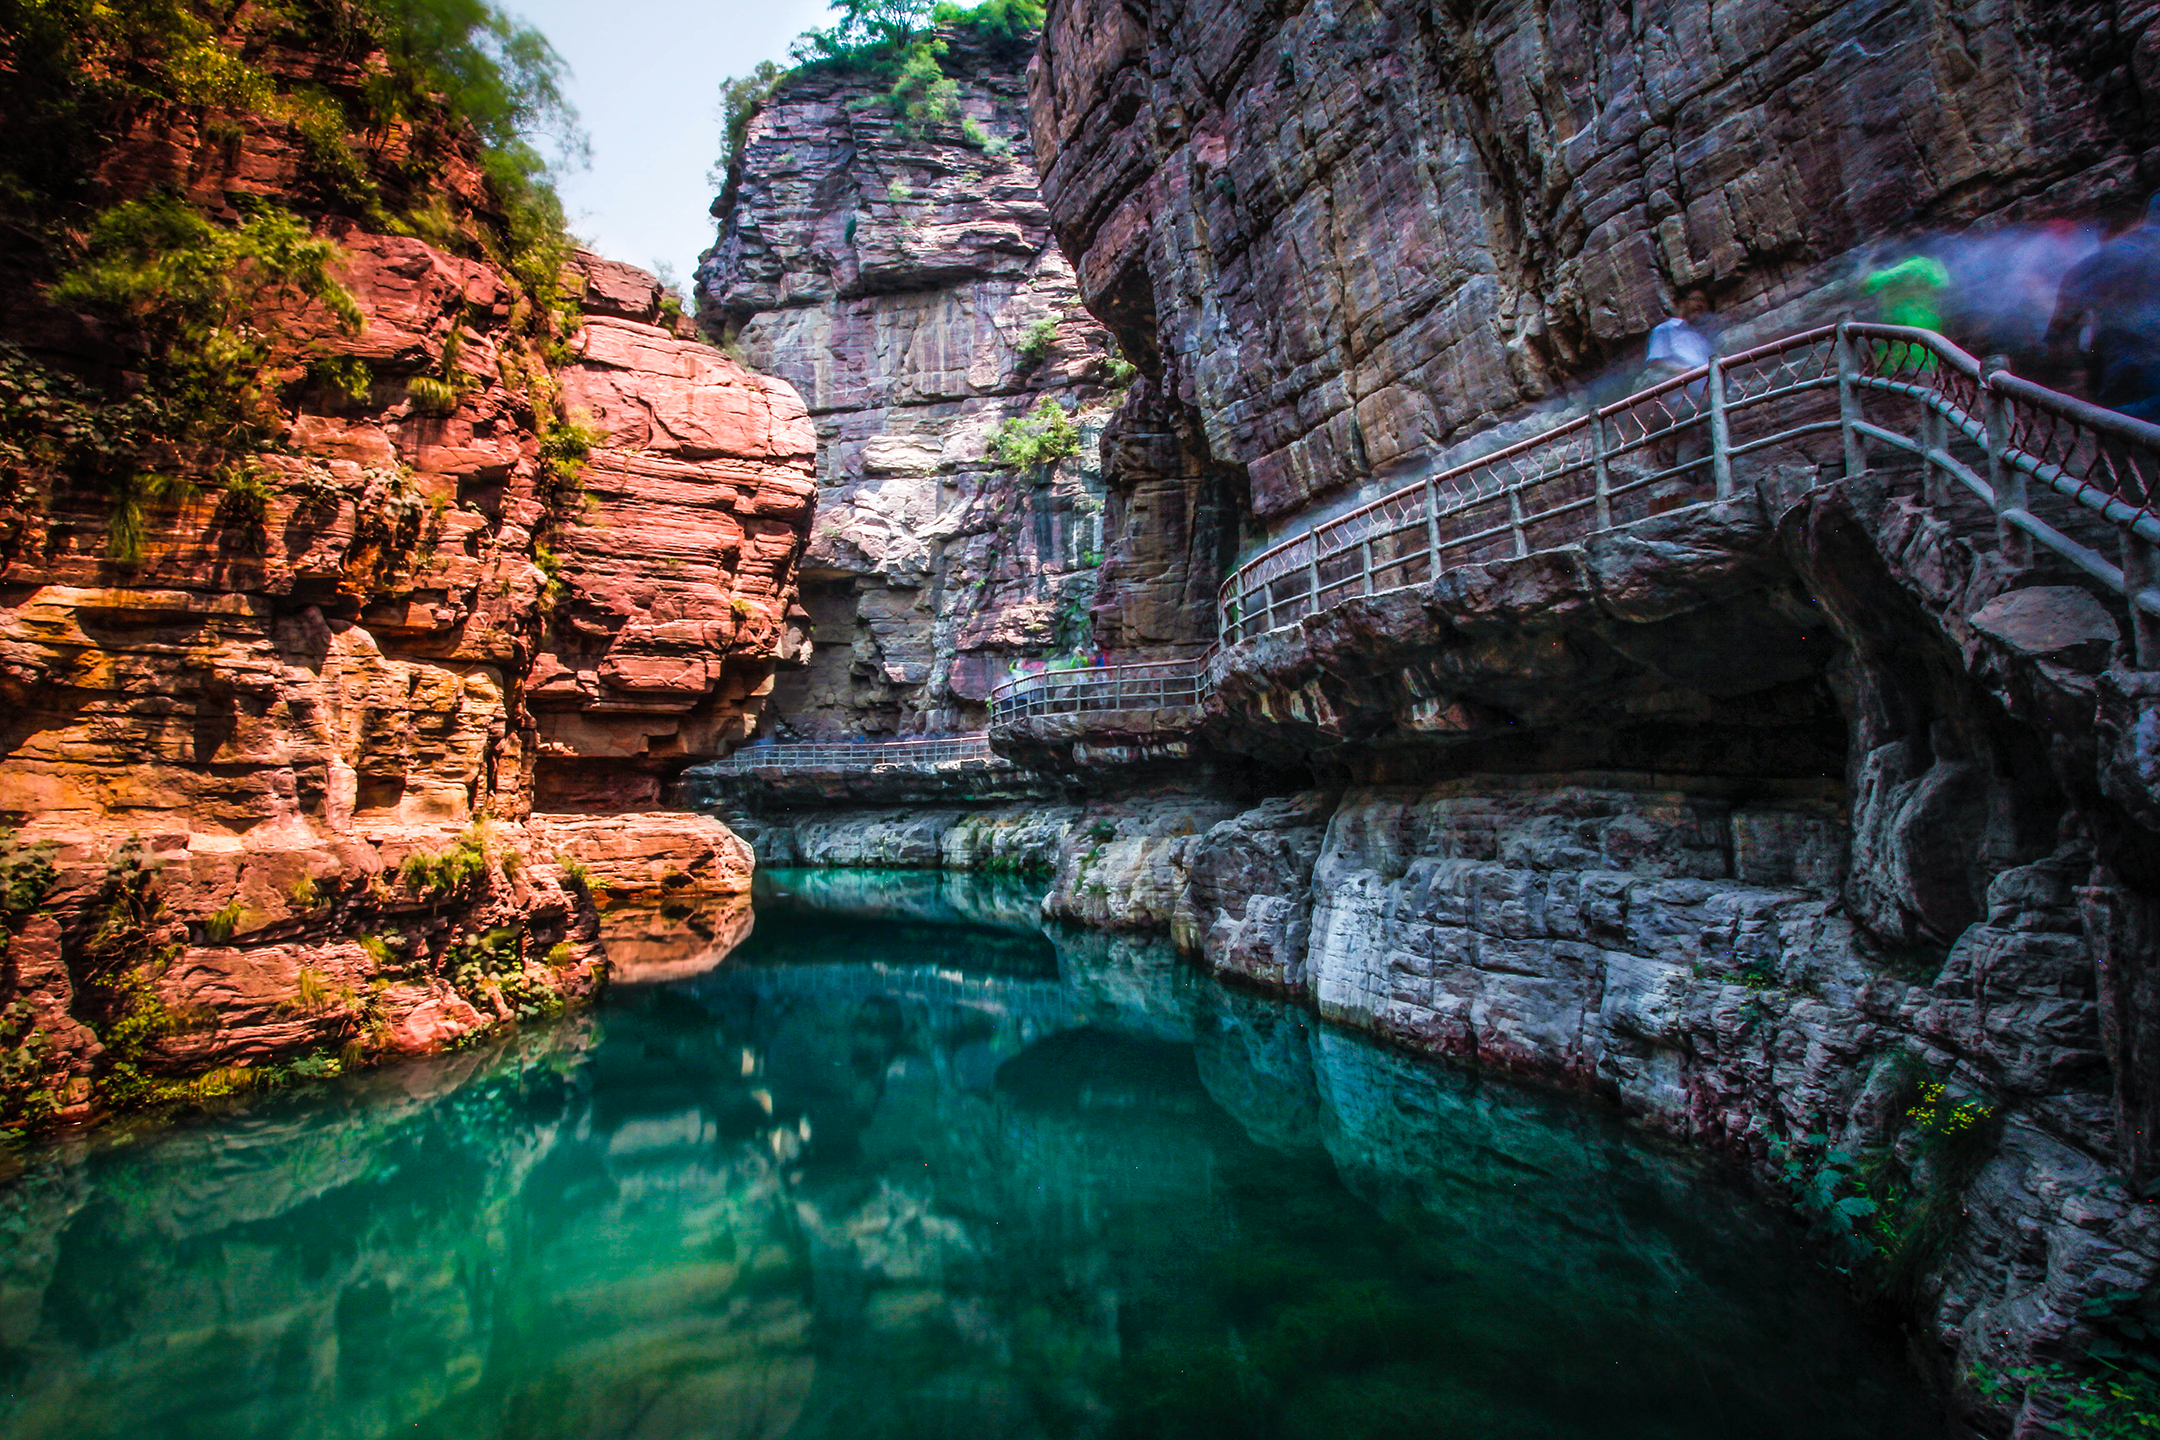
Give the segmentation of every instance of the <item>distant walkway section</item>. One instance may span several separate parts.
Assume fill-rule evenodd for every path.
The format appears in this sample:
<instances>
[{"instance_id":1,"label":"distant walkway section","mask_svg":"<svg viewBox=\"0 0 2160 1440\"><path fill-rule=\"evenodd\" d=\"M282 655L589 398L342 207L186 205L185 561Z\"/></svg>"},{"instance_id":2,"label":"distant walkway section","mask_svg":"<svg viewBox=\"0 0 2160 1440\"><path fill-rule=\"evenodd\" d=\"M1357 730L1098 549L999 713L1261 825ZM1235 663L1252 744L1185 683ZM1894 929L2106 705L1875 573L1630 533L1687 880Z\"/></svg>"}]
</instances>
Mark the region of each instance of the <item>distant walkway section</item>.
<instances>
[{"instance_id":1,"label":"distant walkway section","mask_svg":"<svg viewBox=\"0 0 2160 1440\"><path fill-rule=\"evenodd\" d=\"M767 744L742 748L707 769L716 774L744 774L760 772L853 773L882 771L931 772L969 768L1013 767L992 749L985 731L960 734L880 741Z\"/></svg>"}]
</instances>

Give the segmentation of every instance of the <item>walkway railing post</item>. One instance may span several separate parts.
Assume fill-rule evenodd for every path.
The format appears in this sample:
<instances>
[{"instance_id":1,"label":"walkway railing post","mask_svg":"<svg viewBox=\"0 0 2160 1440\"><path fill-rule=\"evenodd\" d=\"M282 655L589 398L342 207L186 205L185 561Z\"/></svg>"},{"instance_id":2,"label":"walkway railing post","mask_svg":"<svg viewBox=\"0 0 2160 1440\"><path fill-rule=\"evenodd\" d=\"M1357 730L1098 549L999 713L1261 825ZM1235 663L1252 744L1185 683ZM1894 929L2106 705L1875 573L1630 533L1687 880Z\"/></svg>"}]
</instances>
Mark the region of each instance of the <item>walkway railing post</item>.
<instances>
[{"instance_id":1,"label":"walkway railing post","mask_svg":"<svg viewBox=\"0 0 2160 1440\"><path fill-rule=\"evenodd\" d=\"M2025 472L2008 461L2008 404L1994 382L1995 373L2004 366L2003 357L1990 356L1982 361L1982 388L1989 481L1997 523L1998 549L2007 562L2021 569L2032 565L2031 538L2009 518L2014 513L2028 512L2028 495Z\"/></svg>"},{"instance_id":2,"label":"walkway railing post","mask_svg":"<svg viewBox=\"0 0 2160 1440\"><path fill-rule=\"evenodd\" d=\"M1121 710L1123 706L1124 688L1124 668L1120 666L1114 673L1113 708Z\"/></svg>"},{"instance_id":3,"label":"walkway railing post","mask_svg":"<svg viewBox=\"0 0 2160 1440\"><path fill-rule=\"evenodd\" d=\"M2160 618L2151 614L2139 603L2141 599L2160 601L2160 547L2126 528L2122 532L2120 556L2125 594L2130 603L2134 665L2138 670L2160 670Z\"/></svg>"},{"instance_id":4,"label":"walkway railing post","mask_svg":"<svg viewBox=\"0 0 2160 1440\"><path fill-rule=\"evenodd\" d=\"M1595 525L1598 530L1610 529L1612 525L1610 486L1610 466L1607 449L1605 417L1601 411L1594 409L1591 416L1591 435L1595 497ZM1436 575L1438 561L1437 552L1435 558Z\"/></svg>"},{"instance_id":5,"label":"walkway railing post","mask_svg":"<svg viewBox=\"0 0 2160 1440\"><path fill-rule=\"evenodd\" d=\"M1948 501L1948 471L1944 471L1940 458L1950 451L1950 422L1944 413L1933 406L1922 406L1920 413L1920 447L1928 452L1920 459L1920 499L1927 502L1930 510L1941 510Z\"/></svg>"},{"instance_id":6,"label":"walkway railing post","mask_svg":"<svg viewBox=\"0 0 2160 1440\"><path fill-rule=\"evenodd\" d=\"M1725 389L1725 376L1721 360L1713 355L1708 364L1708 390L1710 442L1716 498L1728 499L1733 491L1733 480Z\"/></svg>"},{"instance_id":7,"label":"walkway railing post","mask_svg":"<svg viewBox=\"0 0 2160 1440\"><path fill-rule=\"evenodd\" d=\"M2160 670L2160 544L2150 537L2151 477L2075 473L2055 442L2021 438L2026 424L2070 426L2072 447L2112 443L2160 453L2160 440L2151 428L2096 416L2075 401L2004 376L1999 356L1980 362L1977 390L1965 389L1974 362L1939 336L1847 320L1713 361L1704 368L1705 403L1694 415L1710 425L1709 459L1718 496L1737 493L1734 417L1751 436L1778 423L1786 397L1809 396L1807 411L1782 432L1751 439L1749 451L1829 430L1813 399L1834 384L1844 474L1860 476L1883 445L1921 460L1920 493L1938 511L1959 504L1966 489L1989 498L2005 562L2030 566L2038 543L2132 600L2136 663ZM1397 585L1408 585L1415 554L1398 551L1382 560L1374 537L1351 538L1360 523L1395 506L1422 502L1428 581L1444 572L1448 546L1491 545L1505 532L1517 557L1528 556L1533 523L1543 545L1578 538L1589 511L1599 532L1615 526L1615 498L1649 482L1627 468L1615 473L1618 458L1653 443L1650 432L1632 441L1608 422L1668 390L1653 387L1576 421L1444 471L1433 472L1347 516L1317 526L1250 561L1231 582L1257 587L1222 602L1225 636L1270 633L1285 609L1304 616L1326 605L1326 592L1374 594L1380 568L1398 571ZM2123 548L2121 567L2030 513L2034 484L2112 522ZM1540 512L1530 512L1528 490L1554 474L1580 475L1585 422L1594 494L1572 489ZM1922 403L1918 424L1895 432L1871 424L1863 403L1868 390ZM1211 691L1208 675L1176 676L1174 690L1195 700ZM1506 521L1492 525L1493 482L1509 472ZM1971 436L1987 459L1970 465L1955 436ZM1420 527L1415 516L1400 513L1388 535L1411 535ZM1239 602L1266 593L1265 617L1239 610ZM1326 554L1338 563L1337 580L1324 585L1320 561ZM1735 391L1732 365L1764 366L1761 376L1749 369ZM1517 468L1533 453L1540 472L1525 479ZM1302 567L1307 589L1285 596L1276 587L1293 586ZM1473 535L1445 540L1441 519ZM1450 485L1449 511L1441 516L1441 482ZM1323 549L1328 532L1339 537L1334 551ZM1173 681L1155 686L1167 697Z\"/></svg>"},{"instance_id":8,"label":"walkway railing post","mask_svg":"<svg viewBox=\"0 0 2160 1440\"><path fill-rule=\"evenodd\" d=\"M1861 437L1854 426L1860 417L1858 397L1855 386L1856 364L1848 321L1841 321L1837 328L1835 348L1840 426L1842 435L1845 477L1850 480L1866 470L1866 459Z\"/></svg>"},{"instance_id":9,"label":"walkway railing post","mask_svg":"<svg viewBox=\"0 0 2160 1440\"><path fill-rule=\"evenodd\" d=\"M1437 579L1441 572L1436 480L1429 474L1425 479L1424 498L1428 560L1427 582Z\"/></svg>"},{"instance_id":10,"label":"walkway railing post","mask_svg":"<svg viewBox=\"0 0 2160 1440\"><path fill-rule=\"evenodd\" d=\"M1321 608L1320 601L1319 538L1317 528L1307 531L1306 541L1308 552L1308 579L1307 614L1317 614Z\"/></svg>"}]
</instances>

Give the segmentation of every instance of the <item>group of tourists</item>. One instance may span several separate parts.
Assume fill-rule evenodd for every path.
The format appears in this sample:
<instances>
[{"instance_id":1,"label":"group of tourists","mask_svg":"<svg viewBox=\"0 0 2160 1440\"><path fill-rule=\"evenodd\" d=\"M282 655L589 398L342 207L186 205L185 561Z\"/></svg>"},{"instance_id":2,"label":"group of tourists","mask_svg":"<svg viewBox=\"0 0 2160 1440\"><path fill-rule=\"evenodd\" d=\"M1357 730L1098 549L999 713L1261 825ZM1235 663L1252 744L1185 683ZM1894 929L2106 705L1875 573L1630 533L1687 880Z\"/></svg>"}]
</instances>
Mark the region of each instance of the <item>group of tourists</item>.
<instances>
[{"instance_id":1,"label":"group of tourists","mask_svg":"<svg viewBox=\"0 0 2160 1440\"><path fill-rule=\"evenodd\" d=\"M2141 223L2102 243L2082 227L2066 225L1885 252L1859 276L1858 291L1871 320L1935 331L1979 353L2010 355L2017 368L2063 384L2074 376L2073 356L2083 356L2083 389L2092 402L2139 419L2160 423L2160 196L2155 197ZM1701 295L1690 293L1650 335L1637 389L1699 367L1715 353L1715 324ZM1684 387L1689 402L1703 403L1704 381Z\"/></svg>"}]
</instances>

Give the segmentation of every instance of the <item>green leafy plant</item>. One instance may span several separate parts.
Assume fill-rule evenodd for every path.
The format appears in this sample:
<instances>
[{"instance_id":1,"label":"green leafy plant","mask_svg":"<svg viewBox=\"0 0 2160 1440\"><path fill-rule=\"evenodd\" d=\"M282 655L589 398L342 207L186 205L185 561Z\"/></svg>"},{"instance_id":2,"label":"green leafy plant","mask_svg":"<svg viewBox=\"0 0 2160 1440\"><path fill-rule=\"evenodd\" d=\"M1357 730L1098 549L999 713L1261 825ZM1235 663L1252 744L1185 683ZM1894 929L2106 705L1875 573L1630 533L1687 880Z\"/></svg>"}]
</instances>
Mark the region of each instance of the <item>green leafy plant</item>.
<instances>
[{"instance_id":1,"label":"green leafy plant","mask_svg":"<svg viewBox=\"0 0 2160 1440\"><path fill-rule=\"evenodd\" d=\"M534 545L534 563L544 577L543 598L550 603L557 602L567 594L568 587L563 575L563 567L560 558L554 550L543 542L536 541Z\"/></svg>"},{"instance_id":2,"label":"green leafy plant","mask_svg":"<svg viewBox=\"0 0 2160 1440\"><path fill-rule=\"evenodd\" d=\"M465 831L453 844L438 852L415 852L407 856L398 868L398 878L406 887L433 899L443 899L455 894L486 874L490 856L484 824L476 823Z\"/></svg>"},{"instance_id":3,"label":"green leafy plant","mask_svg":"<svg viewBox=\"0 0 2160 1440\"><path fill-rule=\"evenodd\" d=\"M80 946L80 989L104 1051L93 1086L106 1102L120 1108L159 1103L174 1097L174 1087L145 1068L149 1053L159 1040L199 1022L198 1017L173 1012L157 993L156 984L180 948L168 938L169 924L157 890L153 858L138 837L130 837L109 856L105 877L92 913L96 924Z\"/></svg>"},{"instance_id":4,"label":"green leafy plant","mask_svg":"<svg viewBox=\"0 0 2160 1440\"><path fill-rule=\"evenodd\" d=\"M722 133L722 152L713 176L718 188L726 189L734 183L735 168L746 143L749 125L759 107L773 92L788 72L774 61L761 61L750 74L724 80L720 88L720 118Z\"/></svg>"},{"instance_id":5,"label":"green leafy plant","mask_svg":"<svg viewBox=\"0 0 2160 1440\"><path fill-rule=\"evenodd\" d=\"M1002 422L992 436L987 449L988 456L995 465L1015 471L1042 467L1077 453L1079 446L1079 432L1067 411L1052 397L1043 395L1033 411L1023 417L1011 417Z\"/></svg>"},{"instance_id":6,"label":"green leafy plant","mask_svg":"<svg viewBox=\"0 0 2160 1440\"><path fill-rule=\"evenodd\" d=\"M407 393L415 409L421 413L438 417L448 416L456 410L462 398L460 390L452 383L433 376L419 375L408 379L406 383Z\"/></svg>"},{"instance_id":7,"label":"green leafy plant","mask_svg":"<svg viewBox=\"0 0 2160 1440\"><path fill-rule=\"evenodd\" d=\"M57 880L57 870L53 862L56 847L50 842L22 842L16 830L0 827L0 917L10 926L34 912Z\"/></svg>"},{"instance_id":8,"label":"green leafy plant","mask_svg":"<svg viewBox=\"0 0 2160 1440\"><path fill-rule=\"evenodd\" d=\"M174 475L131 470L114 476L107 488L113 504L107 522L106 556L118 565L139 565L144 555L150 512L171 507L195 492L194 483Z\"/></svg>"},{"instance_id":9,"label":"green leafy plant","mask_svg":"<svg viewBox=\"0 0 2160 1440\"><path fill-rule=\"evenodd\" d=\"M1893 1298L1907 1300L1950 1242L1962 1218L1964 1192L1995 1150L1999 1131L1999 1111L1977 1098L1951 1099L1944 1084L1915 1062L1901 1061L1897 1078L1903 1093L1888 1142L1856 1154L1830 1146L1822 1131L1771 1144L1771 1153L1793 1202L1833 1247L1846 1269ZM1897 1135L1909 1132L1918 1163L1901 1160Z\"/></svg>"},{"instance_id":10,"label":"green leafy plant","mask_svg":"<svg viewBox=\"0 0 2160 1440\"><path fill-rule=\"evenodd\" d=\"M346 334L359 334L365 319L356 301L332 275L343 254L335 242L315 236L299 217L266 201L251 201L236 226L220 227L184 201L167 195L122 202L93 217L81 259L50 290L54 300L93 309L134 329L165 381L202 401L204 427L236 426L258 419L272 339L256 327L255 316L268 301L311 302L320 305Z\"/></svg>"},{"instance_id":11,"label":"green leafy plant","mask_svg":"<svg viewBox=\"0 0 2160 1440\"><path fill-rule=\"evenodd\" d=\"M1046 360L1054 348L1060 323L1058 317L1052 316L1035 321L1016 348L1016 354L1024 366L1035 366Z\"/></svg>"},{"instance_id":12,"label":"green leafy plant","mask_svg":"<svg viewBox=\"0 0 2160 1440\"><path fill-rule=\"evenodd\" d=\"M969 145L993 157L1003 157L1009 155L1011 148L1011 141L1001 136L993 136L973 116L965 116L959 121L963 140Z\"/></svg>"},{"instance_id":13,"label":"green leafy plant","mask_svg":"<svg viewBox=\"0 0 2160 1440\"><path fill-rule=\"evenodd\" d=\"M28 1002L17 1000L0 1007L0 1143L16 1141L48 1122L59 1110L59 1098L53 1087L56 1078L52 1072L53 1047L50 1035L37 1023L35 1011Z\"/></svg>"},{"instance_id":14,"label":"green leafy plant","mask_svg":"<svg viewBox=\"0 0 2160 1440\"><path fill-rule=\"evenodd\" d=\"M312 967L302 966L296 975L294 995L280 1005L281 1010L306 1014L316 1014L331 1008L338 998L321 972Z\"/></svg>"},{"instance_id":15,"label":"green leafy plant","mask_svg":"<svg viewBox=\"0 0 2160 1440\"><path fill-rule=\"evenodd\" d=\"M448 958L453 986L476 1004L487 1004L499 997L519 1019L559 1013L564 1003L560 992L544 977L526 972L524 957L526 935L521 926L501 926L459 940L452 945Z\"/></svg>"},{"instance_id":16,"label":"green leafy plant","mask_svg":"<svg viewBox=\"0 0 2160 1440\"><path fill-rule=\"evenodd\" d=\"M1066 595L1061 601L1052 619L1053 641L1063 650L1071 653L1079 665L1088 663L1088 655L1093 651L1094 615L1092 608L1092 591L1085 589L1078 589Z\"/></svg>"},{"instance_id":17,"label":"green leafy plant","mask_svg":"<svg viewBox=\"0 0 2160 1440\"><path fill-rule=\"evenodd\" d=\"M938 125L953 123L957 110L958 84L944 73L942 61L949 47L938 31L966 29L984 37L1015 40L1039 30L1045 13L1039 0L995 0L970 8L934 0L834 0L835 24L801 35L790 50L800 70L831 68L867 71L889 82L881 101L894 117L896 133L903 138L923 137ZM978 125L975 136L962 135L980 148L990 148Z\"/></svg>"},{"instance_id":18,"label":"green leafy plant","mask_svg":"<svg viewBox=\"0 0 2160 1440\"><path fill-rule=\"evenodd\" d=\"M565 880L580 890L590 892L592 885L592 875L589 867L572 857L562 854L557 854L555 861Z\"/></svg>"},{"instance_id":19,"label":"green leafy plant","mask_svg":"<svg viewBox=\"0 0 2160 1440\"><path fill-rule=\"evenodd\" d=\"M201 924L205 939L211 943L221 944L230 939L245 918L246 912L239 898L235 897L225 905L205 916Z\"/></svg>"},{"instance_id":20,"label":"green leafy plant","mask_svg":"<svg viewBox=\"0 0 2160 1440\"><path fill-rule=\"evenodd\" d=\"M183 136L191 123L209 147L280 128L301 156L306 211L357 217L367 228L415 234L446 250L493 261L514 276L510 337L496 351L515 384L543 388L546 377L533 357L576 321L557 280L572 245L537 141L572 159L581 147L560 87L561 64L540 34L485 0L351 0L216 7L185 0L35 0L11 7L4 29L13 128L0 172L33 274L49 274L52 300L96 317L108 339L129 351L127 389L110 393L14 355L0 356L0 462L27 459L0 487L71 483L105 488L119 513L109 527L108 553L123 564L140 560L145 511L178 495L162 489L274 444L283 424L277 392L299 366L307 384L360 404L374 389L367 365L291 317L311 309L353 333L361 314L334 277L338 247L288 209L212 184L215 209L160 191L109 203L103 162L123 129L154 113ZM356 85L334 91L293 79L263 56L315 53ZM469 187L442 184L445 160L476 139L490 197L471 204Z\"/></svg>"},{"instance_id":21,"label":"green leafy plant","mask_svg":"<svg viewBox=\"0 0 2160 1440\"><path fill-rule=\"evenodd\" d=\"M225 468L218 510L219 522L229 528L258 530L264 525L273 491L267 473L260 465L244 461L232 463Z\"/></svg>"},{"instance_id":22,"label":"green leafy plant","mask_svg":"<svg viewBox=\"0 0 2160 1440\"><path fill-rule=\"evenodd\" d=\"M311 910L321 903L322 895L320 887L312 876L302 875L289 888L287 892L288 898L296 909Z\"/></svg>"},{"instance_id":23,"label":"green leafy plant","mask_svg":"<svg viewBox=\"0 0 2160 1440\"><path fill-rule=\"evenodd\" d=\"M357 333L364 320L357 304L331 274L342 252L289 212L262 201L249 201L237 226L220 226L177 197L154 196L120 203L91 217L81 255L50 289L53 300L102 316L141 351L147 383L143 395L112 405L83 387L43 386L45 410L95 407L103 412L95 425L63 429L59 452L48 457L82 478L99 479L113 499L106 553L120 564L136 563L142 555L146 510L182 497L188 487L180 472L224 467L272 442L281 423L274 399L284 347L258 317L277 304L319 304L346 333ZM246 523L255 490L241 467L227 469L227 490L236 494L235 523Z\"/></svg>"},{"instance_id":24,"label":"green leafy plant","mask_svg":"<svg viewBox=\"0 0 2160 1440\"><path fill-rule=\"evenodd\" d=\"M0 1008L0 1141L12 1141L43 1124L57 1112L59 1100L53 1088L56 1078L51 1072L53 1045L29 1002L17 999ZM14 830L0 828L0 960L4 958L16 927L38 909L58 878L50 842L23 844Z\"/></svg>"},{"instance_id":25,"label":"green leafy plant","mask_svg":"<svg viewBox=\"0 0 2160 1440\"><path fill-rule=\"evenodd\" d=\"M307 379L324 390L354 404L362 403L370 398L373 386L373 371L366 361L350 356L323 356L310 361L306 368Z\"/></svg>"},{"instance_id":26,"label":"green leafy plant","mask_svg":"<svg viewBox=\"0 0 2160 1440\"><path fill-rule=\"evenodd\" d=\"M2000 1371L1978 1366L1969 1373L1975 1392L2005 1409L2018 1408L2029 1398L2040 1398L2062 1414L2051 1431L2067 1440L2149 1440L2160 1432L2160 1380L2147 1372L2101 1363L2082 1374L2059 1362L2047 1362Z\"/></svg>"},{"instance_id":27,"label":"green leafy plant","mask_svg":"<svg viewBox=\"0 0 2160 1440\"><path fill-rule=\"evenodd\" d=\"M577 418L560 419L547 415L541 420L538 459L538 488L542 501L553 511L563 510L583 499L582 474L593 450L606 441L604 432Z\"/></svg>"}]
</instances>

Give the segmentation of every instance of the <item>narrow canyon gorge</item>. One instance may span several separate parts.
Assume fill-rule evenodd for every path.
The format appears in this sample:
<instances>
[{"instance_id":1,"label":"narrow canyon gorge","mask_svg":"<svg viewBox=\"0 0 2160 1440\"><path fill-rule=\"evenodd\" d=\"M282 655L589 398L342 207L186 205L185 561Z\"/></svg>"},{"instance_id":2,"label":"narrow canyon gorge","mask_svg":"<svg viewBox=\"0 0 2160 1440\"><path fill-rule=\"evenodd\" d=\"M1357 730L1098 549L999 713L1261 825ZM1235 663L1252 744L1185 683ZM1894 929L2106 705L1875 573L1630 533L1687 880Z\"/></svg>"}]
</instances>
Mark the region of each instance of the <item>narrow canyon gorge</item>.
<instances>
[{"instance_id":1,"label":"narrow canyon gorge","mask_svg":"<svg viewBox=\"0 0 2160 1440\"><path fill-rule=\"evenodd\" d=\"M806 57L745 103L692 293L532 229L473 125L426 104L370 110L389 42L243 6L202 41L266 79L277 105L190 80L30 121L57 93L17 39L0 118L83 162L0 247L0 894L0 1124L25 1134L438 1051L590 1002L613 981L705 975L759 1084L784 982L722 958L745 939L753 873L898 869L1038 878L1041 907L961 909L985 954L1038 939L1126 1044L1193 1043L1207 1088L1271 1154L1324 1137L1367 1175L1407 1168L1381 1134L1429 1101L1387 1067L1435 1058L1590 1101L1641 1145L1702 1154L1801 1217L1819 1269L1867 1302L1959 1436L2082 1436L2077 1386L2150 1362L2160 1289L2160 429L2099 407L2048 322L2066 271L2140 218L2160 179L2160 0L1950 6L1906 0L1222 4L1048 0L1036 29L999 6L940 14L910 49ZM237 413L269 438L244 451L148 412L148 460L99 471L77 433L177 384L155 361L213 335L258 347ZM199 244L290 224L275 283L176 319L110 279L147 215ZM957 961L891 1025L935 1032L938 1082L1084 1026L1000 970L976 1036ZM937 1100L961 1170L1057 1168L958 1089ZM823 1256L871 1267L860 1194L798 1204ZM1512 1152L1516 1122L1458 1096L1467 1147ZM1523 1160L1524 1225L1544 1236L1561 1204ZM1704 355L1660 368L1653 331L1684 316ZM1387 1097L1362 1110L1328 1068L1387 1071ZM821 1081L886 1044L817 1037ZM1324 1020L1288 1050L1263 996ZM772 1193L815 1126L769 1139ZM782 1390L814 1414L809 1363L792 1349ZM1884 298L1929 265L1924 319ZM448 1068L399 1117L480 1082ZM1185 980L1146 970L1149 944L1182 957Z\"/></svg>"}]
</instances>

